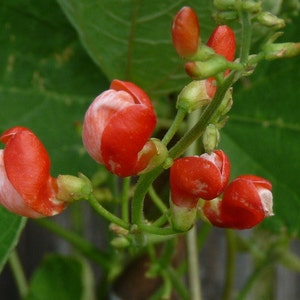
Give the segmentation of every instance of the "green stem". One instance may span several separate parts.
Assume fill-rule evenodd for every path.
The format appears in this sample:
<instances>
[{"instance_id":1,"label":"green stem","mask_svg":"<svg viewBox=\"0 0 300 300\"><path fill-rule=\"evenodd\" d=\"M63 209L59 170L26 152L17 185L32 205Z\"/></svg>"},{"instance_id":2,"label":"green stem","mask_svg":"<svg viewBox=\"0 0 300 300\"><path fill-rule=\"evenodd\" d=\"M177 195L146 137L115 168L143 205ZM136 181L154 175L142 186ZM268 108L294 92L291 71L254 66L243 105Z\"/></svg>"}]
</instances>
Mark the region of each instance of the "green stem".
<instances>
[{"instance_id":1,"label":"green stem","mask_svg":"<svg viewBox=\"0 0 300 300\"><path fill-rule=\"evenodd\" d=\"M9 257L9 263L15 279L20 296L23 298L27 295L28 291L28 286L25 274L23 269L18 255L16 250L13 250Z\"/></svg>"},{"instance_id":2,"label":"green stem","mask_svg":"<svg viewBox=\"0 0 300 300\"><path fill-rule=\"evenodd\" d=\"M162 142L164 145L168 145L168 144L172 139L180 127L182 123L182 122L185 117L187 113L186 110L179 108L176 115L174 120L172 123L172 124L165 135L162 140Z\"/></svg>"},{"instance_id":3,"label":"green stem","mask_svg":"<svg viewBox=\"0 0 300 300\"><path fill-rule=\"evenodd\" d=\"M102 266L105 270L109 270L111 266L109 263L108 254L95 247L93 244L82 238L76 234L65 229L53 222L43 218L35 220L37 223L53 233L59 236L72 245L80 252L95 262Z\"/></svg>"},{"instance_id":4,"label":"green stem","mask_svg":"<svg viewBox=\"0 0 300 300\"><path fill-rule=\"evenodd\" d=\"M224 300L228 300L232 299L232 295L234 283L234 279L236 260L236 244L235 235L233 230L228 229L225 231L226 235L226 239L227 245L226 243L227 250L226 257L225 280L225 284L223 292L223 296L222 299Z\"/></svg>"},{"instance_id":5,"label":"green stem","mask_svg":"<svg viewBox=\"0 0 300 300\"><path fill-rule=\"evenodd\" d=\"M121 197L122 216L122 218L127 224L129 221L129 193L130 187L131 177L127 177L123 179L123 187Z\"/></svg>"},{"instance_id":6,"label":"green stem","mask_svg":"<svg viewBox=\"0 0 300 300\"><path fill-rule=\"evenodd\" d=\"M188 267L189 282L191 299L196 300L201 300L202 298L201 289L201 285L199 267L199 262L197 244L197 235L196 226L195 226L187 233L186 237L187 245Z\"/></svg>"},{"instance_id":7,"label":"green stem","mask_svg":"<svg viewBox=\"0 0 300 300\"><path fill-rule=\"evenodd\" d=\"M240 59L240 63L245 64L247 63L249 56L251 44L251 35L252 31L251 24L251 16L249 12L242 11L240 14L241 21L242 25L242 37L241 46Z\"/></svg>"},{"instance_id":8,"label":"green stem","mask_svg":"<svg viewBox=\"0 0 300 300\"><path fill-rule=\"evenodd\" d=\"M168 208L166 206L157 194L154 188L153 189L153 185L150 185L149 190L149 194L153 202L162 213L165 214L168 210Z\"/></svg>"},{"instance_id":9,"label":"green stem","mask_svg":"<svg viewBox=\"0 0 300 300\"><path fill-rule=\"evenodd\" d=\"M90 199L87 199L96 212L102 216L106 219L115 224L127 230L131 229L129 223L121 219L115 215L111 213L107 210L97 201L96 197L92 194L91 194L89 198Z\"/></svg>"},{"instance_id":10,"label":"green stem","mask_svg":"<svg viewBox=\"0 0 300 300\"><path fill-rule=\"evenodd\" d=\"M155 179L163 170L160 166L150 172L142 175L139 178L136 186L134 195L132 203L132 223L138 226L139 227L144 224L144 212L143 214L144 199L147 193L150 186Z\"/></svg>"},{"instance_id":11,"label":"green stem","mask_svg":"<svg viewBox=\"0 0 300 300\"><path fill-rule=\"evenodd\" d=\"M169 152L169 156L174 159L181 155L190 145L202 135L211 118L217 110L230 86L235 82L236 78L236 72L234 71L227 76L222 84L218 88L213 99L201 116L201 117L191 130L190 130L171 148Z\"/></svg>"}]
</instances>

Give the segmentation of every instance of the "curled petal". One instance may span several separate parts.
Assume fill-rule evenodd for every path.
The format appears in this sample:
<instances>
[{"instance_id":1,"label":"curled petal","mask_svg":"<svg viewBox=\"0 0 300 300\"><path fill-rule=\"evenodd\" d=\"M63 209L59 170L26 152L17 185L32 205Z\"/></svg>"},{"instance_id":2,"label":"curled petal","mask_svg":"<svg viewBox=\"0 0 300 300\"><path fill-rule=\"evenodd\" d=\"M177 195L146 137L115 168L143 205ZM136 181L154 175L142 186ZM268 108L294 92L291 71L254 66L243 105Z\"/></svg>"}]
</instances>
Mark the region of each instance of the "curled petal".
<instances>
[{"instance_id":1,"label":"curled petal","mask_svg":"<svg viewBox=\"0 0 300 300\"><path fill-rule=\"evenodd\" d=\"M134 105L121 110L112 116L104 131L103 130L101 151L104 163L110 172L123 177L129 176L141 170L136 170L136 165L138 161L138 153L141 151L153 132L156 122L156 118L152 111L143 105Z\"/></svg>"},{"instance_id":2,"label":"curled petal","mask_svg":"<svg viewBox=\"0 0 300 300\"><path fill-rule=\"evenodd\" d=\"M3 150L0 150L0 202L2 206L3 206L10 211L16 214L32 218L37 218L42 216L44 216L32 209L27 205L26 204L23 199L18 193L12 185L8 179L5 170L3 159Z\"/></svg>"},{"instance_id":3,"label":"curled petal","mask_svg":"<svg viewBox=\"0 0 300 300\"><path fill-rule=\"evenodd\" d=\"M55 201L56 187L55 179L50 176L50 160L46 149L36 136L29 130L23 127L15 127L3 133L0 139L7 145L4 150L3 159L5 170L8 179L14 188L24 201L26 205L44 216L53 215L59 213L65 206L62 202Z\"/></svg>"}]
</instances>

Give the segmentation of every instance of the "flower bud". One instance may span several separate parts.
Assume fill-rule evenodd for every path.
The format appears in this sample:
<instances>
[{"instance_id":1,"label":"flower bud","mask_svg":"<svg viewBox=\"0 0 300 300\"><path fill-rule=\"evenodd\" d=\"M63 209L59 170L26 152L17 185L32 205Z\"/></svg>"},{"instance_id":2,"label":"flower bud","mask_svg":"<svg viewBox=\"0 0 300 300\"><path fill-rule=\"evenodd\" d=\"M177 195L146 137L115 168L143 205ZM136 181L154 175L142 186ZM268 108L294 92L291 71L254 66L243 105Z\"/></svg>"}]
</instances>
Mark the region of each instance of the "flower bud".
<instances>
[{"instance_id":1,"label":"flower bud","mask_svg":"<svg viewBox=\"0 0 300 300\"><path fill-rule=\"evenodd\" d=\"M214 0L213 3L216 8L220 10L231 10L235 8L235 4L236 0Z\"/></svg>"},{"instance_id":2,"label":"flower bud","mask_svg":"<svg viewBox=\"0 0 300 300\"><path fill-rule=\"evenodd\" d=\"M260 12L256 17L259 23L265 26L270 27L271 27L277 30L282 28L285 27L285 22L283 19L279 18L271 13L269 12Z\"/></svg>"},{"instance_id":3,"label":"flower bud","mask_svg":"<svg viewBox=\"0 0 300 300\"><path fill-rule=\"evenodd\" d=\"M0 204L12 212L19 215L32 218L37 218L45 216L52 216L61 212L66 207L66 202L57 200L57 179L50 176L50 158L45 148L38 138L28 129L23 127L13 127L3 133L0 139L6 146L4 150L0 150Z\"/></svg>"},{"instance_id":4,"label":"flower bud","mask_svg":"<svg viewBox=\"0 0 300 300\"><path fill-rule=\"evenodd\" d=\"M83 199L88 199L92 192L92 185L90 181L87 177L80 173L78 177L70 175L59 175L57 179L57 185L58 189L57 198L58 200L63 201L70 202Z\"/></svg>"},{"instance_id":5,"label":"flower bud","mask_svg":"<svg viewBox=\"0 0 300 300\"><path fill-rule=\"evenodd\" d=\"M235 59L236 46L236 42L235 35L232 29L226 25L220 25L215 28L210 37L207 43L207 46L211 47L215 52L217 54L224 57L227 61L231 62ZM207 79L207 87L208 93L212 98L216 91L216 86L215 79L212 77ZM225 77L229 72L229 70L225 70Z\"/></svg>"},{"instance_id":6,"label":"flower bud","mask_svg":"<svg viewBox=\"0 0 300 300\"><path fill-rule=\"evenodd\" d=\"M300 55L300 43L295 43L289 42L291 43L271 43L267 44L264 46L263 51L265 55L265 59L268 60L272 60L282 58L288 58Z\"/></svg>"},{"instance_id":7,"label":"flower bud","mask_svg":"<svg viewBox=\"0 0 300 300\"><path fill-rule=\"evenodd\" d=\"M215 125L213 124L209 124L206 128L202 138L205 151L206 152L210 154L213 150L215 150L218 145L220 141L220 135L219 131Z\"/></svg>"},{"instance_id":8,"label":"flower bud","mask_svg":"<svg viewBox=\"0 0 300 300\"><path fill-rule=\"evenodd\" d=\"M179 55L186 58L192 56L197 52L198 46L200 42L200 28L197 15L192 8L185 6L177 13L173 20L172 29L172 38L173 44L176 50Z\"/></svg>"},{"instance_id":9,"label":"flower bud","mask_svg":"<svg viewBox=\"0 0 300 300\"><path fill-rule=\"evenodd\" d=\"M265 217L272 216L273 212L272 208L273 204L272 187L271 183L265 179L254 175L242 175L233 180L224 191L223 195L223 199L216 198L213 201L205 202L202 208L202 215L211 223L216 226L221 227L237 229L246 229L251 228L260 223Z\"/></svg>"},{"instance_id":10,"label":"flower bud","mask_svg":"<svg viewBox=\"0 0 300 300\"><path fill-rule=\"evenodd\" d=\"M211 99L208 95L207 92L207 88L205 80L200 80L202 81L193 81L183 88L183 89L180 93L177 100L177 108L179 108L183 109L189 113L204 106L205 106L210 103Z\"/></svg>"},{"instance_id":11,"label":"flower bud","mask_svg":"<svg viewBox=\"0 0 300 300\"><path fill-rule=\"evenodd\" d=\"M87 110L84 119L82 136L84 145L87 151L93 159L102 164L112 173L124 177L134 175L140 172L145 165L138 164L139 158L139 153L143 148L149 139L156 125L156 118L154 110L150 100L145 92L133 83L115 80L111 84L110 89L105 91L96 98Z\"/></svg>"}]
</instances>

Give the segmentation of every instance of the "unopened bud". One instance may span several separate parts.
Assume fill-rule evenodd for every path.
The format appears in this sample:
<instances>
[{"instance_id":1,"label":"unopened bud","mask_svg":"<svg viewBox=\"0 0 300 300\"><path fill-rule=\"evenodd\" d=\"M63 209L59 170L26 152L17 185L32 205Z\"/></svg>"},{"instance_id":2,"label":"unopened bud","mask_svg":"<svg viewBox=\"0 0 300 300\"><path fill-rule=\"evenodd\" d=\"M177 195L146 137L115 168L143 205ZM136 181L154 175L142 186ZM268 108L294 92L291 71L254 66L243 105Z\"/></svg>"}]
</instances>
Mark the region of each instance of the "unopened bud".
<instances>
[{"instance_id":1,"label":"unopened bud","mask_svg":"<svg viewBox=\"0 0 300 300\"><path fill-rule=\"evenodd\" d=\"M274 28L275 29L280 29L284 27L285 27L285 22L283 19L279 18L271 13L269 12L262 12L257 15L257 19L259 23L265 26Z\"/></svg>"},{"instance_id":2,"label":"unopened bud","mask_svg":"<svg viewBox=\"0 0 300 300\"><path fill-rule=\"evenodd\" d=\"M272 60L282 58L288 58L300 55L300 43L295 43L289 42L291 43L279 43L275 44L275 43L266 44L263 49L265 55L265 59L268 60Z\"/></svg>"},{"instance_id":3,"label":"unopened bud","mask_svg":"<svg viewBox=\"0 0 300 300\"><path fill-rule=\"evenodd\" d=\"M218 11L213 14L213 17L217 24L224 24L228 22L233 21L237 19L238 19L238 15L237 11L231 10L227 10L229 11Z\"/></svg>"},{"instance_id":4,"label":"unopened bud","mask_svg":"<svg viewBox=\"0 0 300 300\"><path fill-rule=\"evenodd\" d=\"M178 96L177 104L177 108L179 108L183 109L189 113L204 106L205 106L210 103L211 99L208 95L205 80L201 80L197 81L193 81L183 88L183 89Z\"/></svg>"},{"instance_id":5,"label":"unopened bud","mask_svg":"<svg viewBox=\"0 0 300 300\"><path fill-rule=\"evenodd\" d=\"M216 8L220 10L231 10L235 8L235 4L236 0L214 0L213 3Z\"/></svg>"},{"instance_id":6,"label":"unopened bud","mask_svg":"<svg viewBox=\"0 0 300 300\"><path fill-rule=\"evenodd\" d=\"M90 180L84 175L80 173L78 177L70 175L59 175L57 178L57 184L58 188L57 199L61 201L71 202L74 201L84 199L88 199L90 195L92 192L92 186Z\"/></svg>"},{"instance_id":7,"label":"unopened bud","mask_svg":"<svg viewBox=\"0 0 300 300\"><path fill-rule=\"evenodd\" d=\"M241 5L241 9L250 13L255 14L260 12L261 10L261 2L259 2L248 0L250 1L242 1L240 5Z\"/></svg>"},{"instance_id":8,"label":"unopened bud","mask_svg":"<svg viewBox=\"0 0 300 300\"><path fill-rule=\"evenodd\" d=\"M210 154L211 152L215 150L219 143L220 139L220 135L219 131L215 125L213 124L209 124L206 128L206 129L203 135L203 144L205 151L206 152Z\"/></svg>"}]
</instances>

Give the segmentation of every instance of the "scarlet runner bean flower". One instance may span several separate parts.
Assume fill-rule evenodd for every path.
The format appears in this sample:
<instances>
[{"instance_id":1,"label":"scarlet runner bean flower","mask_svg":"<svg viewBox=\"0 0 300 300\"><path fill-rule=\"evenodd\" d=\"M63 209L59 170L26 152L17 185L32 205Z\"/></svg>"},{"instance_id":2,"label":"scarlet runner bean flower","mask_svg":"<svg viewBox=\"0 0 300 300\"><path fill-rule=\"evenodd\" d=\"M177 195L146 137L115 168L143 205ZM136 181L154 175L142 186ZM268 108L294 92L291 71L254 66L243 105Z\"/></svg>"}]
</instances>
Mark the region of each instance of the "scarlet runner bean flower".
<instances>
[{"instance_id":1,"label":"scarlet runner bean flower","mask_svg":"<svg viewBox=\"0 0 300 300\"><path fill-rule=\"evenodd\" d=\"M146 169L153 157L160 154L156 142L148 141L156 125L156 116L151 101L145 92L133 83L119 80L113 80L109 90L102 92L92 103L86 113L84 118L82 138L84 146L92 158L99 163L104 165L111 172L119 176L124 177L138 174Z\"/></svg>"},{"instance_id":2,"label":"scarlet runner bean flower","mask_svg":"<svg viewBox=\"0 0 300 300\"><path fill-rule=\"evenodd\" d=\"M51 216L59 213L66 207L66 202L58 200L56 196L59 191L57 180L50 176L50 160L47 152L45 148L38 138L29 130L23 127L13 127L2 134L0 139L6 146L4 150L0 150L0 204L12 212L27 217L36 218L46 216Z\"/></svg>"},{"instance_id":3,"label":"scarlet runner bean flower","mask_svg":"<svg viewBox=\"0 0 300 300\"><path fill-rule=\"evenodd\" d=\"M236 42L235 35L232 29L226 25L220 25L215 28L210 37L206 45L210 47L215 51L215 53L223 57L228 61L232 62L235 58L236 46ZM205 73L209 76L209 72L216 73L226 69L226 61L215 58L211 58L213 59L203 62L187 62L185 65L186 72L193 78L198 76L198 72ZM206 87L207 93L212 99L214 95L216 90L216 85L212 76L206 80ZM225 76L229 73L229 69L225 71Z\"/></svg>"},{"instance_id":4,"label":"scarlet runner bean flower","mask_svg":"<svg viewBox=\"0 0 300 300\"><path fill-rule=\"evenodd\" d=\"M216 150L210 154L205 153L200 156L195 156L180 158L174 161L170 171L171 205L171 211L173 215L173 221L177 229L187 230L193 224L195 216L197 205L200 198L207 200L213 199L222 193L228 183L230 175L230 163L228 158L222 150ZM187 219L187 214L189 215Z\"/></svg>"},{"instance_id":5,"label":"scarlet runner bean flower","mask_svg":"<svg viewBox=\"0 0 300 300\"><path fill-rule=\"evenodd\" d=\"M273 205L272 186L270 182L263 178L252 175L241 175L232 181L224 191L223 198L221 199L217 198L211 201L204 202L202 209L202 215L213 225L224 228L243 229L251 228L258 224L266 217L274 215L272 207Z\"/></svg>"},{"instance_id":6,"label":"scarlet runner bean flower","mask_svg":"<svg viewBox=\"0 0 300 300\"><path fill-rule=\"evenodd\" d=\"M200 28L198 18L196 14L192 8L185 6L176 14L173 20L172 27L172 39L174 47L179 55L186 58L192 56L197 52L198 46L200 42Z\"/></svg>"}]
</instances>

